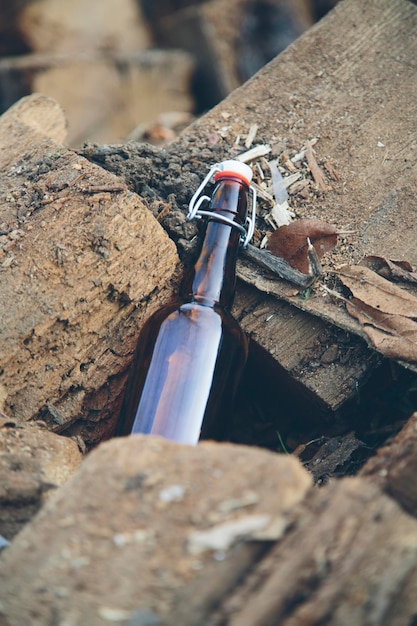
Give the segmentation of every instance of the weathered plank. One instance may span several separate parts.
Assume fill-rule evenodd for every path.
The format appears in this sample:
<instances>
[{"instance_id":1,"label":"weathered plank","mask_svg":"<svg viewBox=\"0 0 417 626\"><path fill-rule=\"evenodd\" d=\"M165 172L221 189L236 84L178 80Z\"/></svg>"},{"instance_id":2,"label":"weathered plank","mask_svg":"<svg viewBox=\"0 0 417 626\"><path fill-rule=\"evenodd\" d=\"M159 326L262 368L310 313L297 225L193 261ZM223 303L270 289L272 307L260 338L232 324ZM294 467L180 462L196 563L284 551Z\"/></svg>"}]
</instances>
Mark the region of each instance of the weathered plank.
<instances>
[{"instance_id":1,"label":"weathered plank","mask_svg":"<svg viewBox=\"0 0 417 626\"><path fill-rule=\"evenodd\" d=\"M336 9L242 88L238 90L204 119L199 129L209 134L224 125L223 113L230 112L228 141L256 122L259 126L258 135L270 143L284 139L287 144L302 146L308 137L320 136L315 152L336 165L339 181L331 181L331 190L322 194L308 210L307 216L317 216L350 233L339 248L336 258L324 268L330 271L339 264L357 262L366 255L376 254L391 259L403 259L416 266L415 228L409 209L412 194L410 183L415 176L416 168L414 154L417 138L415 119L409 116L416 87L416 76L413 63L416 53L417 9L407 1L361 3L353 1L339 4ZM315 289L309 299L299 299L288 286L275 279L270 280L254 266L242 262L239 276L265 291L277 294L296 306L361 335L358 323L347 315L343 307L320 289ZM396 56L380 63L388 36Z\"/></svg>"},{"instance_id":2,"label":"weathered plank","mask_svg":"<svg viewBox=\"0 0 417 626\"><path fill-rule=\"evenodd\" d=\"M228 143L231 154L237 150L232 145L237 136L249 131L253 124L258 124L258 137L269 143L283 141L288 145L302 146L308 137L320 136L315 152L336 165L339 181L331 181L331 188L303 211L303 216L318 216L350 233L339 248L336 257L324 269L331 270L339 264L357 262L366 254L376 254L389 258L408 260L412 264L417 264L414 242L414 227L409 210L411 194L410 182L415 174L416 167L413 155L417 138L415 121L408 113L414 97L416 78L413 63L416 53L417 9L407 1L361 3L353 1L341 4L319 24L307 33L255 77L207 115L193 130L208 140L212 134L228 125L221 143ZM275 279L270 280L254 266L241 262L240 277L264 291L278 295L298 307L318 315L351 331L362 332L357 322L347 315L343 306L317 287L307 300L295 296L292 287ZM383 64L379 62L385 48L387 37L391 36L396 55ZM383 100L384 106L376 112L375 105ZM398 73L398 62L403 70Z\"/></svg>"},{"instance_id":3,"label":"weathered plank","mask_svg":"<svg viewBox=\"0 0 417 626\"><path fill-rule=\"evenodd\" d=\"M0 118L0 163L1 167L0 234L0 396L4 401L4 411L18 420L42 418L55 430L63 431L75 422L88 441L100 440L112 426L109 419L115 411L123 382L123 373L140 326L151 310L161 304L172 290L167 286L177 264L175 246L137 196L114 176L93 165L55 140L62 139L65 122L62 111L54 101L41 96L32 96L20 102ZM100 419L100 424L90 425Z\"/></svg>"},{"instance_id":4,"label":"weathered plank","mask_svg":"<svg viewBox=\"0 0 417 626\"><path fill-rule=\"evenodd\" d=\"M274 371L277 381L282 380L281 394L285 392L287 399L298 400L297 406L300 410L303 402L310 407L312 414L321 411L335 411L357 392L360 385L366 380L370 369L377 365L379 361L376 355L369 351L364 341L346 332L331 326L319 318L298 310L284 301L268 296L242 283L238 290L233 312L250 338L262 351L258 356L258 362L262 362L264 353L265 366L270 369L271 381ZM291 389L287 388L289 379L293 380ZM284 372L290 377L285 377Z\"/></svg>"}]
</instances>

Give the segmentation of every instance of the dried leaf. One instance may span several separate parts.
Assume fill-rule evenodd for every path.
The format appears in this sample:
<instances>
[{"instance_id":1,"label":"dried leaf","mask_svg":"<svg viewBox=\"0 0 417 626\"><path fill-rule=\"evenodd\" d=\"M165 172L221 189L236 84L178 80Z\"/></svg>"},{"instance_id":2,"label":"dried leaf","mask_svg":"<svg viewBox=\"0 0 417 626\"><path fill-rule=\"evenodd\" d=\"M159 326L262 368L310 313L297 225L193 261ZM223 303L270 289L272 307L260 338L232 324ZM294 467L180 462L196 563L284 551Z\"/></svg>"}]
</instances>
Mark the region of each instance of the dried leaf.
<instances>
[{"instance_id":1,"label":"dried leaf","mask_svg":"<svg viewBox=\"0 0 417 626\"><path fill-rule=\"evenodd\" d=\"M310 270L307 252L308 248L308 239L312 243L319 259L327 252L333 249L337 242L337 233L334 226L320 220L308 219L300 219L281 227L271 234L268 243L268 250L274 255L283 259L294 268L303 273L308 274Z\"/></svg>"},{"instance_id":2,"label":"dried leaf","mask_svg":"<svg viewBox=\"0 0 417 626\"><path fill-rule=\"evenodd\" d=\"M349 313L359 321L374 347L388 358L397 359L412 362L417 362L417 323L406 317L381 313L377 310L367 306L359 300L355 299L347 304L347 309Z\"/></svg>"},{"instance_id":3,"label":"dried leaf","mask_svg":"<svg viewBox=\"0 0 417 626\"><path fill-rule=\"evenodd\" d=\"M387 357L406 361L417 362L417 300L414 296L380 276L366 267L355 266L340 269L339 275L343 283L352 293L353 297L346 305L347 310L351 316L358 320L365 332L376 349Z\"/></svg>"},{"instance_id":4,"label":"dried leaf","mask_svg":"<svg viewBox=\"0 0 417 626\"><path fill-rule=\"evenodd\" d=\"M365 257L360 264L369 268L385 278L399 282L409 283L413 285L417 284L417 273L413 272L413 267L406 261L401 261L389 260L379 256L372 255Z\"/></svg>"},{"instance_id":5,"label":"dried leaf","mask_svg":"<svg viewBox=\"0 0 417 626\"><path fill-rule=\"evenodd\" d=\"M338 274L344 284L352 292L353 296L370 306L381 312L413 318L417 318L417 298L403 289L393 284L366 267L358 266L347 266L340 269Z\"/></svg>"},{"instance_id":6,"label":"dried leaf","mask_svg":"<svg viewBox=\"0 0 417 626\"><path fill-rule=\"evenodd\" d=\"M347 305L349 312L364 324L371 324L375 327L395 335L404 337L412 341L417 342L417 323L412 319L398 315L389 314L379 311L354 297Z\"/></svg>"}]
</instances>

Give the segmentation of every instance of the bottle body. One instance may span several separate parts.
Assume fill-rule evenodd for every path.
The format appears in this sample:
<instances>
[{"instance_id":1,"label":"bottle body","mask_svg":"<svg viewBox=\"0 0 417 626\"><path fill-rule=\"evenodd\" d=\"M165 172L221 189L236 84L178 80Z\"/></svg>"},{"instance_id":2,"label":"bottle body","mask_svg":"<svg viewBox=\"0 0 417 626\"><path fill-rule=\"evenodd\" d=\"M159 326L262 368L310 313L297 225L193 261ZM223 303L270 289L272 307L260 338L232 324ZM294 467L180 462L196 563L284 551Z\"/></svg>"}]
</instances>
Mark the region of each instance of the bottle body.
<instances>
[{"instance_id":1,"label":"bottle body","mask_svg":"<svg viewBox=\"0 0 417 626\"><path fill-rule=\"evenodd\" d=\"M193 302L178 305L173 305L160 310L146 322L140 337L123 406L119 434L123 435L138 433L159 435L178 442L194 444L201 438L224 439L234 394L247 357L247 340L239 325L227 311Z\"/></svg>"},{"instance_id":2,"label":"bottle body","mask_svg":"<svg viewBox=\"0 0 417 626\"><path fill-rule=\"evenodd\" d=\"M126 391L118 427L118 435L141 433L157 435L183 443L195 444L201 438L224 439L227 433L233 397L247 357L247 338L229 311L234 296L236 260L246 217L249 185L247 178L240 179L242 164L237 164L237 176L229 170L220 176L210 201L209 211L201 212L209 216L208 223L200 255L194 267L187 273L182 285L182 301L169 305L158 311L148 320L141 332Z\"/></svg>"}]
</instances>

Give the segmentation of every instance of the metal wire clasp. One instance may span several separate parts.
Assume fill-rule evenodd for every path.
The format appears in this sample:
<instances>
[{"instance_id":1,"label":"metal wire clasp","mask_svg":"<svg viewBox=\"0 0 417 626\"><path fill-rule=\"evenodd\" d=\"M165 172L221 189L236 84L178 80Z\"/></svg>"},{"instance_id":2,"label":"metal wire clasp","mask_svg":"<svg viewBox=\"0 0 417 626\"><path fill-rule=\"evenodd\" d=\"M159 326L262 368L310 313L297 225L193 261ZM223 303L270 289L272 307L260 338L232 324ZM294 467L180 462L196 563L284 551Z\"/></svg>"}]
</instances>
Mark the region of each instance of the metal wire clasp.
<instances>
[{"instance_id":1,"label":"metal wire clasp","mask_svg":"<svg viewBox=\"0 0 417 626\"><path fill-rule=\"evenodd\" d=\"M215 173L223 171L218 163L211 167L208 173L201 183L191 199L189 205L189 211L187 215L187 220L189 221L195 218L200 219L203 217L210 217L224 223L237 228L241 231L241 245L245 248L253 236L255 227L256 211L256 189L251 184L248 190L252 193L251 206L251 214L246 217L245 227L227 217L210 211L199 209L204 202L210 202L211 198L207 195L200 195Z\"/></svg>"}]
</instances>

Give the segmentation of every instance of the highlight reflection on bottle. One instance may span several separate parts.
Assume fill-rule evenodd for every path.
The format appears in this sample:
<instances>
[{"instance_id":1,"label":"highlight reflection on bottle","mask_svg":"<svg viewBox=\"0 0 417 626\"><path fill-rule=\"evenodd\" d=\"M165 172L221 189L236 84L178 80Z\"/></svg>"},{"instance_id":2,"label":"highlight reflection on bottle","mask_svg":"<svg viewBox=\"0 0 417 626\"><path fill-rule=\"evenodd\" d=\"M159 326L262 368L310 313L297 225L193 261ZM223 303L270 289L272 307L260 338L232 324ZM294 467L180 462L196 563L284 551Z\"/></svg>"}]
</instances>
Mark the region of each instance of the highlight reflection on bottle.
<instances>
[{"instance_id":1,"label":"highlight reflection on bottle","mask_svg":"<svg viewBox=\"0 0 417 626\"><path fill-rule=\"evenodd\" d=\"M141 433L158 435L178 442L194 444L201 438L223 439L228 432L233 397L247 357L247 338L229 311L235 292L235 271L238 252L247 219L248 197L252 172L248 165L235 161L226 161L216 166L215 186L207 211L196 211L208 217L206 232L199 257L193 269L188 272L183 282L181 302L171 304L157 311L147 322L142 330L127 387L120 417L117 435ZM201 198L195 205L201 206Z\"/></svg>"}]
</instances>

